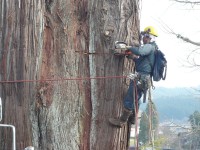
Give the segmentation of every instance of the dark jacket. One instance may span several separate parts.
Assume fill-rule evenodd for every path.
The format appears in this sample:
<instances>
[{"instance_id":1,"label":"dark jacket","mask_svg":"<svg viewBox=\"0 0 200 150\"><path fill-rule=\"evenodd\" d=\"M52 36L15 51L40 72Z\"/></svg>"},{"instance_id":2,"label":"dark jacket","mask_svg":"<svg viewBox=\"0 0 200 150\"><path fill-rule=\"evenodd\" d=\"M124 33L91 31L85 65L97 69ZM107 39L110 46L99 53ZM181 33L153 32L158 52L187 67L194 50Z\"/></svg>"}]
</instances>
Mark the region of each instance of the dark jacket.
<instances>
[{"instance_id":1,"label":"dark jacket","mask_svg":"<svg viewBox=\"0 0 200 150\"><path fill-rule=\"evenodd\" d=\"M151 74L152 69L154 62L155 59L154 52L156 48L156 45L154 41L153 43L142 45L144 46L136 47L132 47L127 50L129 50L134 54L140 57L137 59L135 59L136 70L138 73L147 74L147 75Z\"/></svg>"}]
</instances>

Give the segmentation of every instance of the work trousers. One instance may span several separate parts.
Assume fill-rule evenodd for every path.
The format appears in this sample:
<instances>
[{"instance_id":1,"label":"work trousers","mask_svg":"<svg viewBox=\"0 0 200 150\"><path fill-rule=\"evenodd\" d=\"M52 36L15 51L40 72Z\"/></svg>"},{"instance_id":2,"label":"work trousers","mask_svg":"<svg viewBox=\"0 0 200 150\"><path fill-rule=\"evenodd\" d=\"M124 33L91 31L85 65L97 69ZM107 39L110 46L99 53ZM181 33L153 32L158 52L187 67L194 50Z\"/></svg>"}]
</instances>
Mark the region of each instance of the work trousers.
<instances>
[{"instance_id":1,"label":"work trousers","mask_svg":"<svg viewBox=\"0 0 200 150\"><path fill-rule=\"evenodd\" d=\"M133 80L130 81L130 84L126 95L123 102L124 108L125 108L129 110L133 111L135 107L135 100L137 100L138 107L139 109L140 99L144 93L145 94L146 94L148 89L150 88L151 84L150 75L139 75L139 77L137 79ZM145 97L146 99L146 96Z\"/></svg>"}]
</instances>

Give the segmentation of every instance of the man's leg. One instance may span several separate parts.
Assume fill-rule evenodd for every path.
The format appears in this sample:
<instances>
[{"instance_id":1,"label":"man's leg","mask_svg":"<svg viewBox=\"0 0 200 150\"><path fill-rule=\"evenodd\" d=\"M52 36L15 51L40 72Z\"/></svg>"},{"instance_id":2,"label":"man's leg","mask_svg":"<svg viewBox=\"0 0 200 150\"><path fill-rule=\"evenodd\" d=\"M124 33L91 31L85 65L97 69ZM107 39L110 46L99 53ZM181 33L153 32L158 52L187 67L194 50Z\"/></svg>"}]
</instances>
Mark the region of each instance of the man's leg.
<instances>
[{"instance_id":1,"label":"man's leg","mask_svg":"<svg viewBox=\"0 0 200 150\"><path fill-rule=\"evenodd\" d=\"M130 124L135 124L135 117L136 111L135 113L135 108L133 108L133 110L131 114L128 119L128 122L132 123ZM137 99L138 103L137 102L138 106L138 111L139 109L139 104L140 106L139 99L140 99L142 95L142 91L140 89L139 91L137 87L137 97L134 98ZM133 106L135 107L135 103Z\"/></svg>"},{"instance_id":2,"label":"man's leg","mask_svg":"<svg viewBox=\"0 0 200 150\"><path fill-rule=\"evenodd\" d=\"M131 80L128 90L123 102L124 108L125 108L132 111L133 109L134 111L134 100L135 102L134 97L135 93L133 92L135 89L134 85L134 81L132 80Z\"/></svg>"},{"instance_id":3,"label":"man's leg","mask_svg":"<svg viewBox=\"0 0 200 150\"><path fill-rule=\"evenodd\" d=\"M131 79L131 82L129 86L129 88L127 92L126 96L124 100L124 107L123 112L119 119L111 118L109 118L109 122L113 125L119 127L121 127L126 124L127 121L129 117L132 113L134 107L133 98L134 92L133 94L134 87L134 83Z\"/></svg>"}]
</instances>

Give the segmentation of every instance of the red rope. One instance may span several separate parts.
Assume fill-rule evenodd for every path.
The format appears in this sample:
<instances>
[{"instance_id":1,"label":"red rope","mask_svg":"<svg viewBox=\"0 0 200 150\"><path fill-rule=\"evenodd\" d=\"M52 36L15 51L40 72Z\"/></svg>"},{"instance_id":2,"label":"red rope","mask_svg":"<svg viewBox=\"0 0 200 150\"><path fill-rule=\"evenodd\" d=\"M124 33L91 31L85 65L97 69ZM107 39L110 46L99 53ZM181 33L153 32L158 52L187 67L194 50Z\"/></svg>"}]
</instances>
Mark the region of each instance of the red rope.
<instances>
[{"instance_id":1,"label":"red rope","mask_svg":"<svg viewBox=\"0 0 200 150\"><path fill-rule=\"evenodd\" d=\"M86 55L97 54L97 55L99 54L106 55L111 54L113 53L100 52L94 52L80 51L76 51L74 52Z\"/></svg>"},{"instance_id":2,"label":"red rope","mask_svg":"<svg viewBox=\"0 0 200 150\"><path fill-rule=\"evenodd\" d=\"M137 87L136 82L134 79L134 84L135 94L135 98L134 96L135 100L135 130L136 142L135 146L136 144L136 150L139 150L138 135L137 133L138 129L138 98Z\"/></svg>"},{"instance_id":3,"label":"red rope","mask_svg":"<svg viewBox=\"0 0 200 150\"><path fill-rule=\"evenodd\" d=\"M105 79L120 78L127 78L127 76L100 76L98 77L84 77L80 78L82 77L78 78L63 78L51 79L47 79L33 80L12 80L8 81L4 80L5 81L0 81L0 83L16 83L31 82L42 82L53 81L57 81L72 80L85 80L100 79Z\"/></svg>"}]
</instances>

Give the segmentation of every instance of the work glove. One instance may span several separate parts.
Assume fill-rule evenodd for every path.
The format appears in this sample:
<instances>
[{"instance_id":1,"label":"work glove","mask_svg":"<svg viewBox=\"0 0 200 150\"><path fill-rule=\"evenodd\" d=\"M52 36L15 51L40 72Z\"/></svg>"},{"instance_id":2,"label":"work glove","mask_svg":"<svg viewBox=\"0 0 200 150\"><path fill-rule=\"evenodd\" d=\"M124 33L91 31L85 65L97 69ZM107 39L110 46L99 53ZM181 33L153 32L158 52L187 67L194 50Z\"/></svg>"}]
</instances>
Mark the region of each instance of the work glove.
<instances>
[{"instance_id":1,"label":"work glove","mask_svg":"<svg viewBox=\"0 0 200 150\"><path fill-rule=\"evenodd\" d=\"M126 50L125 53L125 55L131 55L133 53L129 50Z\"/></svg>"},{"instance_id":2,"label":"work glove","mask_svg":"<svg viewBox=\"0 0 200 150\"><path fill-rule=\"evenodd\" d=\"M132 80L133 80L139 75L137 73L133 74L134 73L129 73L127 77Z\"/></svg>"}]
</instances>

